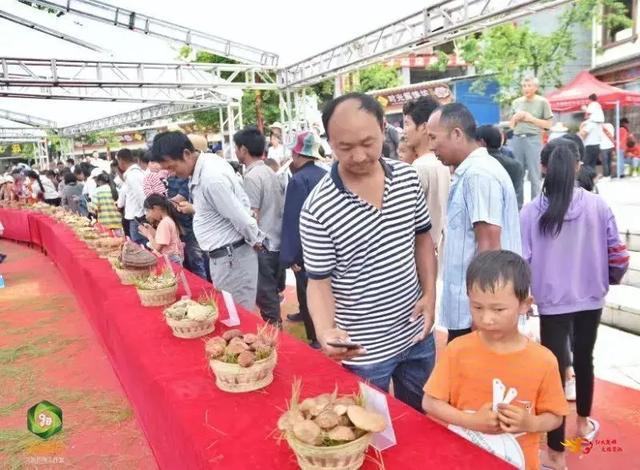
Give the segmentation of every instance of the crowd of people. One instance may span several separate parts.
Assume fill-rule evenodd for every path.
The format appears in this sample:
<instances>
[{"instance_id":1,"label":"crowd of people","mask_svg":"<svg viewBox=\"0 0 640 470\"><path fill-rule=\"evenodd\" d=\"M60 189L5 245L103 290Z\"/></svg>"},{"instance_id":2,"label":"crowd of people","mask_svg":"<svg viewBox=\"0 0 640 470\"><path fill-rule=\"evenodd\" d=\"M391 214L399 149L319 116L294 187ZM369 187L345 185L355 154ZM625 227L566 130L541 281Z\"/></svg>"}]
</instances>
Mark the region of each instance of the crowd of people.
<instances>
[{"instance_id":1,"label":"crowd of people","mask_svg":"<svg viewBox=\"0 0 640 470\"><path fill-rule=\"evenodd\" d=\"M441 104L427 96L405 104L402 136L388 130L380 104L371 95L351 93L332 100L322 111L325 143L316 128L298 133L292 146L282 144L281 126L272 125L268 139L257 127L247 126L232 137L241 172L209 149L205 138L176 131L159 132L146 154L121 148L113 162L67 160L56 172L17 168L3 179L2 196L42 200L86 215L213 282L249 311L257 308L266 322L282 327L281 302L287 268L295 274L299 312L288 319L303 322L310 344L385 391L392 385L395 397L443 422L487 433L513 433L518 437L529 468L564 469L565 418L569 413L566 397L577 401L578 436L593 441L600 427L591 414L594 384L592 355L608 285L620 282L630 258L618 234L615 218L604 200L593 192L593 177L583 175L604 149L588 140L594 126L603 128L602 110L591 104L579 133L558 135L543 146L542 131L552 129L553 114L546 100L537 93L537 81L530 77L523 81L523 97L515 101L510 124L514 133L508 144L504 131L495 126L479 126L463 103ZM517 402L492 407L492 385L495 378L517 391ZM540 318L541 345L519 332L519 325L531 314L534 301ZM448 332L448 344L437 359L433 331L436 322ZM539 457L539 433L547 433L548 451ZM531 181L530 202L524 203L524 174ZM625 155L633 151L632 136L627 129ZM436 279L443 279L438 309Z\"/></svg>"}]
</instances>

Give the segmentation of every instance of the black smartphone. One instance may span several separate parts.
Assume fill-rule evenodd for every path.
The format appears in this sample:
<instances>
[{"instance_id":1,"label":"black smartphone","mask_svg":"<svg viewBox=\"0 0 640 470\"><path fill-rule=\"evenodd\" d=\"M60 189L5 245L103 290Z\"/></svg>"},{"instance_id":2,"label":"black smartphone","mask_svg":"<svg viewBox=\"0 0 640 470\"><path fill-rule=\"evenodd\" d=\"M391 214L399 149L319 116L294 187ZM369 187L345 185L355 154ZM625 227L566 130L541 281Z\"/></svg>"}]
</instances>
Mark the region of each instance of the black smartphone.
<instances>
[{"instance_id":1,"label":"black smartphone","mask_svg":"<svg viewBox=\"0 0 640 470\"><path fill-rule=\"evenodd\" d=\"M360 349L363 347L359 344L345 341L327 341L327 345L338 348L355 349Z\"/></svg>"}]
</instances>

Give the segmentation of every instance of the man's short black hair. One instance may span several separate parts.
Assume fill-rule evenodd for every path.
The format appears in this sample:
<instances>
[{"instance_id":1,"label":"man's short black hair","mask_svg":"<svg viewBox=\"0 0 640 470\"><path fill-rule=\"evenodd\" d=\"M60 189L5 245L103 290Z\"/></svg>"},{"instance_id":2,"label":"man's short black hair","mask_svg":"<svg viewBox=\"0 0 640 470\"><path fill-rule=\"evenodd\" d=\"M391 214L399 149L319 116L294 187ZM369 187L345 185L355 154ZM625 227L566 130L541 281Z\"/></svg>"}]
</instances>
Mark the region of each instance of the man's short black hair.
<instances>
[{"instance_id":1,"label":"man's short black hair","mask_svg":"<svg viewBox=\"0 0 640 470\"><path fill-rule=\"evenodd\" d=\"M69 172L64 175L64 184L67 185L78 182L77 181L77 179L74 173Z\"/></svg>"},{"instance_id":2,"label":"man's short black hair","mask_svg":"<svg viewBox=\"0 0 640 470\"><path fill-rule=\"evenodd\" d=\"M588 96L589 100L593 101L597 101L597 95L594 93Z\"/></svg>"},{"instance_id":3,"label":"man's short black hair","mask_svg":"<svg viewBox=\"0 0 640 470\"><path fill-rule=\"evenodd\" d=\"M494 292L496 288L512 283L516 297L521 301L528 299L531 280L531 274L529 266L521 256L513 252L505 250L499 250L497 251L486 251L479 254L474 258L467 269L466 280L467 292L471 291L474 286L485 292L489 291Z\"/></svg>"},{"instance_id":4,"label":"man's short black hair","mask_svg":"<svg viewBox=\"0 0 640 470\"><path fill-rule=\"evenodd\" d=\"M123 148L118 151L116 156L118 160L127 162L131 163L135 163L135 158L133 153L130 149L126 148Z\"/></svg>"},{"instance_id":5,"label":"man's short black hair","mask_svg":"<svg viewBox=\"0 0 640 470\"><path fill-rule=\"evenodd\" d=\"M629 119L625 117L624 117L620 119L620 126L624 125L625 124L629 125Z\"/></svg>"},{"instance_id":6,"label":"man's short black hair","mask_svg":"<svg viewBox=\"0 0 640 470\"><path fill-rule=\"evenodd\" d=\"M140 162L148 164L151 160L151 154L149 151L145 151L138 154L138 159Z\"/></svg>"},{"instance_id":7,"label":"man's short black hair","mask_svg":"<svg viewBox=\"0 0 640 470\"><path fill-rule=\"evenodd\" d=\"M354 92L343 95L328 102L323 109L322 116L322 122L328 139L329 137L329 123L338 105L348 100L355 100L359 101L361 109L375 117L379 124L381 131L384 127L384 112L382 107L378 101L372 96L367 94Z\"/></svg>"},{"instance_id":8,"label":"man's short black hair","mask_svg":"<svg viewBox=\"0 0 640 470\"><path fill-rule=\"evenodd\" d=\"M67 160L66 158L66 163L70 163L72 165L76 164L75 163L74 159L72 158L68 158Z\"/></svg>"},{"instance_id":9,"label":"man's short black hair","mask_svg":"<svg viewBox=\"0 0 640 470\"><path fill-rule=\"evenodd\" d=\"M427 122L430 116L440 105L432 96L424 96L417 99L405 103L403 107L403 114L411 117L416 126L420 125Z\"/></svg>"},{"instance_id":10,"label":"man's short black hair","mask_svg":"<svg viewBox=\"0 0 640 470\"><path fill-rule=\"evenodd\" d=\"M233 139L236 146L240 148L240 147L244 146L252 157L257 158L262 157L264 154L266 146L266 139L260 130L255 126L250 125L245 127L234 134Z\"/></svg>"},{"instance_id":11,"label":"man's short black hair","mask_svg":"<svg viewBox=\"0 0 640 470\"><path fill-rule=\"evenodd\" d=\"M192 143L185 133L178 131L166 131L158 134L154 137L151 152L151 160L157 162L161 162L168 159L175 160L183 160L184 150L195 151Z\"/></svg>"},{"instance_id":12,"label":"man's short black hair","mask_svg":"<svg viewBox=\"0 0 640 470\"><path fill-rule=\"evenodd\" d=\"M442 106L438 109L441 113L440 118L440 122L450 130L457 128L461 129L468 140L476 140L476 122L473 116L466 106L460 103L451 103Z\"/></svg>"},{"instance_id":13,"label":"man's short black hair","mask_svg":"<svg viewBox=\"0 0 640 470\"><path fill-rule=\"evenodd\" d=\"M480 141L484 141L488 149L500 149L502 145L502 135L500 130L497 126L489 125L478 126L476 133L476 140Z\"/></svg>"}]
</instances>

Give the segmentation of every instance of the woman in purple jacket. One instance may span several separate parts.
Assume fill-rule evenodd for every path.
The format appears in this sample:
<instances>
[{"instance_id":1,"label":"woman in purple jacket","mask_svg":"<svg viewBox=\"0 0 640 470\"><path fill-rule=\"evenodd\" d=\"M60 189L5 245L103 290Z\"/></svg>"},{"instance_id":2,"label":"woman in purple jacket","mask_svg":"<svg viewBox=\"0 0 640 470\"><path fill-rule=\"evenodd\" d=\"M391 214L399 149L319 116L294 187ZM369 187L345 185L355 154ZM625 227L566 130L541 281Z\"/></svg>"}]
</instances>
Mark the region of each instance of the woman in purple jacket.
<instances>
[{"instance_id":1,"label":"woman in purple jacket","mask_svg":"<svg viewBox=\"0 0 640 470\"><path fill-rule=\"evenodd\" d=\"M557 139L548 143L541 153L541 164L546 175L541 194L521 209L522 256L530 263L532 271L532 292L540 314L541 343L554 353L558 360L563 384L569 361L567 347L570 329L573 328L575 339L573 363L576 377L577 428L578 435L593 441L599 429L599 423L590 417L593 398L594 379L592 354L602 311L610 284L619 283L628 266L629 254L619 237L615 219L609 207L601 197L576 186L576 172L579 167L579 154L575 143L565 139ZM564 469L564 420L562 426L548 434L549 454L541 460L546 468Z\"/></svg>"}]
</instances>

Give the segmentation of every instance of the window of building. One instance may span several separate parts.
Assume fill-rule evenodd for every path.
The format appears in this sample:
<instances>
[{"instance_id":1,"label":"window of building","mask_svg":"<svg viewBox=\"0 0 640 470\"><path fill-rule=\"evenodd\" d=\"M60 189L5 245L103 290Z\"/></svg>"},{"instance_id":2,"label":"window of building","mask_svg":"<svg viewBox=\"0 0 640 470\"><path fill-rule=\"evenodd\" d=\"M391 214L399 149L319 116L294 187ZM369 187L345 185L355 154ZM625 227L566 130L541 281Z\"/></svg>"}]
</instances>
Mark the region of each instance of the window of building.
<instances>
[{"instance_id":1,"label":"window of building","mask_svg":"<svg viewBox=\"0 0 640 470\"><path fill-rule=\"evenodd\" d=\"M622 42L633 40L635 36L637 16L637 0L619 0L626 8L626 16L633 21L633 25L628 27L620 26L609 28L605 26L603 28L603 46L612 45Z\"/></svg>"}]
</instances>

